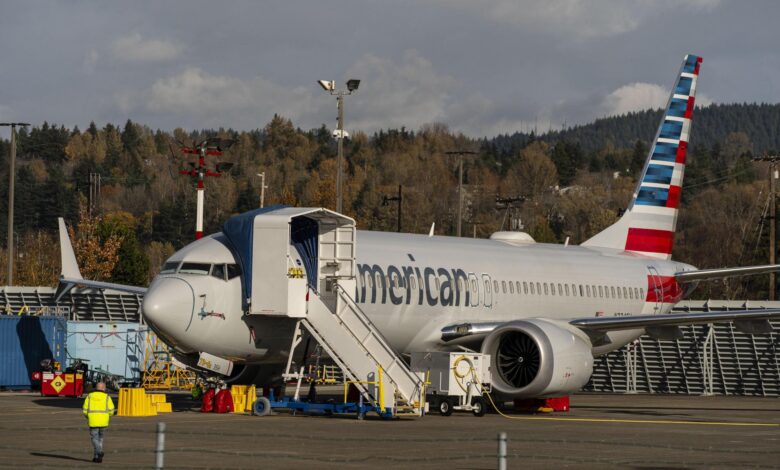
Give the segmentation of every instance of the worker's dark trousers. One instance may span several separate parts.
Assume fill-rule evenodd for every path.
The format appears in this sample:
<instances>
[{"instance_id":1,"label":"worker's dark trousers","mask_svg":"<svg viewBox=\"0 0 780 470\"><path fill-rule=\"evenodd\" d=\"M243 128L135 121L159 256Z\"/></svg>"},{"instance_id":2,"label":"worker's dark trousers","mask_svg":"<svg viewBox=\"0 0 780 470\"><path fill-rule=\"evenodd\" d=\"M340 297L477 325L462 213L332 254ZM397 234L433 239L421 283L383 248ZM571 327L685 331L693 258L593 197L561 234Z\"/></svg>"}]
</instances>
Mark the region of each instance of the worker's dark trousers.
<instances>
[{"instance_id":1,"label":"worker's dark trousers","mask_svg":"<svg viewBox=\"0 0 780 470\"><path fill-rule=\"evenodd\" d=\"M91 439L94 450L94 456L97 457L103 454L103 440L106 427L90 427L90 433Z\"/></svg>"}]
</instances>

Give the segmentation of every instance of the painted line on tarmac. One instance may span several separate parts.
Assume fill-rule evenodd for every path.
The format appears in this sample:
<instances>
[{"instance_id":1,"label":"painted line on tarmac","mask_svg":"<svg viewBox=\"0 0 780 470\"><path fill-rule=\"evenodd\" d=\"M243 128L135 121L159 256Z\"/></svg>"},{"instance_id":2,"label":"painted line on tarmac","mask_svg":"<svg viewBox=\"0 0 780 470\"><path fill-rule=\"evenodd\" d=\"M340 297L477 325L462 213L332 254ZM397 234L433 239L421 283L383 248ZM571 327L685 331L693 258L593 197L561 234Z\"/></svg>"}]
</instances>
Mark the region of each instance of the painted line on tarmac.
<instances>
[{"instance_id":1,"label":"painted line on tarmac","mask_svg":"<svg viewBox=\"0 0 780 470\"><path fill-rule=\"evenodd\" d=\"M761 423L739 422L696 421L666 420L649 420L627 419L589 418L566 418L544 417L521 417L513 416L512 419L527 420L552 421L572 421L577 422L600 423L633 424L662 424L685 425L733 426L744 427L780 427L779 423Z\"/></svg>"}]
</instances>

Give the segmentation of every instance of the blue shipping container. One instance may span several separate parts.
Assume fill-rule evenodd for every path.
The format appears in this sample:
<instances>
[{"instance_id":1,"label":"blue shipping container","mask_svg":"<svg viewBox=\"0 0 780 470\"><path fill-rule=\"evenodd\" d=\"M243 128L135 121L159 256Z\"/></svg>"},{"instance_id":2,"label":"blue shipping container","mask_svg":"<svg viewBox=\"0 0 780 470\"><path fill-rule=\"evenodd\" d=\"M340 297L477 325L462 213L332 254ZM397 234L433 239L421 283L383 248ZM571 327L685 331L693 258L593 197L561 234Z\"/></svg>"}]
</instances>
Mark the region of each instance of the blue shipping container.
<instances>
[{"instance_id":1,"label":"blue shipping container","mask_svg":"<svg viewBox=\"0 0 780 470\"><path fill-rule=\"evenodd\" d=\"M70 361L77 359L85 360L90 370L98 370L121 376L130 381L140 381L140 373L145 337L147 328L137 323L123 322L69 321L68 325L67 344L68 357Z\"/></svg>"},{"instance_id":2,"label":"blue shipping container","mask_svg":"<svg viewBox=\"0 0 780 470\"><path fill-rule=\"evenodd\" d=\"M40 371L40 362L44 359L53 359L60 362L64 368L66 364L67 319L63 317L47 316L16 316L0 315L0 387L12 389L29 389L32 385L31 376L33 372Z\"/></svg>"}]
</instances>

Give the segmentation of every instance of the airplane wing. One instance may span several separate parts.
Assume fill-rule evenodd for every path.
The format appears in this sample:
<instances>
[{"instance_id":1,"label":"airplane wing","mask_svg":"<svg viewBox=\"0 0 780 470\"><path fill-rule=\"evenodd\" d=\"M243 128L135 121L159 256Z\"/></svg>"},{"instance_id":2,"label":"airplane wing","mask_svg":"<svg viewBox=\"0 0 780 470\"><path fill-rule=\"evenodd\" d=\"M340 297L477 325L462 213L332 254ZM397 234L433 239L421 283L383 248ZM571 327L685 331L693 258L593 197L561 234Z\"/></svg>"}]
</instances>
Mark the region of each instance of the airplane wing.
<instances>
[{"instance_id":1,"label":"airplane wing","mask_svg":"<svg viewBox=\"0 0 780 470\"><path fill-rule=\"evenodd\" d=\"M767 265L744 267L707 269L701 270L683 271L675 273L675 279L681 283L694 282L703 280L720 279L729 277L751 275L762 274L780 271L780 265L776 264L774 265Z\"/></svg>"},{"instance_id":2,"label":"airplane wing","mask_svg":"<svg viewBox=\"0 0 780 470\"><path fill-rule=\"evenodd\" d=\"M572 320L568 323L585 331L599 331L603 332L643 328L666 327L672 327L688 325L733 322L737 324L748 322L766 321L780 318L780 309L755 309L751 310L740 310L718 311L699 313L678 313L616 317L591 317Z\"/></svg>"},{"instance_id":3,"label":"airplane wing","mask_svg":"<svg viewBox=\"0 0 780 470\"><path fill-rule=\"evenodd\" d=\"M678 313L613 317L590 317L571 320L569 324L580 329L590 337L594 346L605 344L609 342L606 334L611 331L638 329L644 328L648 335L662 339L672 339L682 337L678 326L733 322L736 328L743 332L753 334L767 333L773 330L768 320L780 320L780 309L753 309L743 310L715 311L700 313ZM485 322L483 323L464 323L448 326L442 329L442 340L451 345L465 344L480 341L498 327L505 323L499 322Z\"/></svg>"},{"instance_id":4,"label":"airplane wing","mask_svg":"<svg viewBox=\"0 0 780 470\"><path fill-rule=\"evenodd\" d=\"M57 302L68 292L74 287L78 285L99 289L109 289L136 294L144 294L147 289L143 287L133 286L97 281L87 280L82 277L70 239L63 218L58 218L61 259L62 264L60 280L55 295L55 302Z\"/></svg>"}]
</instances>

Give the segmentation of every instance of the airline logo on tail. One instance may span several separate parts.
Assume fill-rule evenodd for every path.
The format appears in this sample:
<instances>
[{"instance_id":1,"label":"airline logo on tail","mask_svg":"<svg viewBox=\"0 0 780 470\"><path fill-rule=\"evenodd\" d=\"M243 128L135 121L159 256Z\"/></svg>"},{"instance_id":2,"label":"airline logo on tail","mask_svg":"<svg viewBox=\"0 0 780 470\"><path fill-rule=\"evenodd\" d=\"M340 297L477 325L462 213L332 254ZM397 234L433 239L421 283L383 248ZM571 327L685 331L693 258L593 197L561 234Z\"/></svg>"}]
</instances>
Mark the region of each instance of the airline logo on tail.
<instances>
[{"instance_id":1,"label":"airline logo on tail","mask_svg":"<svg viewBox=\"0 0 780 470\"><path fill-rule=\"evenodd\" d=\"M654 258L669 259L671 255L681 193L697 80L702 59L693 55L687 55L684 60L651 149L632 201L624 216L615 224L587 241L583 245L600 246L640 253Z\"/></svg>"}]
</instances>

